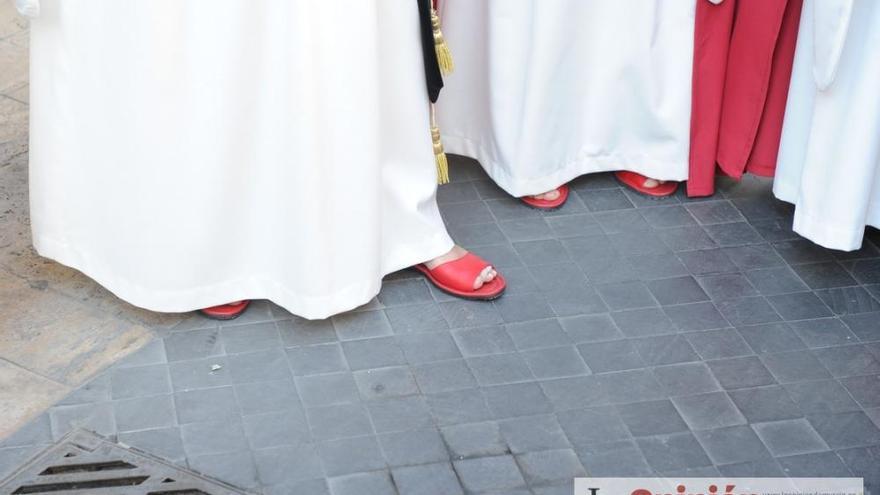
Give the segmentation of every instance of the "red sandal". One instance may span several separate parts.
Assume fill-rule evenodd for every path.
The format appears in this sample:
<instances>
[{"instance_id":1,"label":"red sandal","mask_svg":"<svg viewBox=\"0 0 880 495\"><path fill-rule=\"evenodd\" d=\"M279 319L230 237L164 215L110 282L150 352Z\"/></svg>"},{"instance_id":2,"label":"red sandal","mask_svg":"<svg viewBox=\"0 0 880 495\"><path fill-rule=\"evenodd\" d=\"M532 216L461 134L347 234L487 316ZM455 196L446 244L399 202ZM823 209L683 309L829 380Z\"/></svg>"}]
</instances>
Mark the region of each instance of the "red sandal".
<instances>
[{"instance_id":1,"label":"red sandal","mask_svg":"<svg viewBox=\"0 0 880 495\"><path fill-rule=\"evenodd\" d=\"M218 320L232 320L242 315L246 310L250 304L250 300L244 300L235 304L228 304L205 308L200 310L201 314L208 318Z\"/></svg>"},{"instance_id":2,"label":"red sandal","mask_svg":"<svg viewBox=\"0 0 880 495\"><path fill-rule=\"evenodd\" d=\"M519 198L525 203L525 204L533 208L541 210L554 210L562 207L567 200L569 195L569 188L567 185L563 185L557 188L559 195L556 199L552 200L540 199L529 196Z\"/></svg>"},{"instance_id":3,"label":"red sandal","mask_svg":"<svg viewBox=\"0 0 880 495\"><path fill-rule=\"evenodd\" d=\"M444 263L432 269L427 268L424 263L413 267L420 272L440 290L454 296L470 300L493 300L501 296L506 288L506 283L503 277L499 274L491 281L484 284L481 288L474 290L473 286L474 282L483 270L491 265L472 253L468 253L464 256L456 260Z\"/></svg>"},{"instance_id":4,"label":"red sandal","mask_svg":"<svg viewBox=\"0 0 880 495\"><path fill-rule=\"evenodd\" d=\"M665 197L674 194L678 186L678 182L665 182L653 188L643 185L649 178L637 173L629 171L619 171L614 174L620 182L634 190L645 195L653 197Z\"/></svg>"}]
</instances>

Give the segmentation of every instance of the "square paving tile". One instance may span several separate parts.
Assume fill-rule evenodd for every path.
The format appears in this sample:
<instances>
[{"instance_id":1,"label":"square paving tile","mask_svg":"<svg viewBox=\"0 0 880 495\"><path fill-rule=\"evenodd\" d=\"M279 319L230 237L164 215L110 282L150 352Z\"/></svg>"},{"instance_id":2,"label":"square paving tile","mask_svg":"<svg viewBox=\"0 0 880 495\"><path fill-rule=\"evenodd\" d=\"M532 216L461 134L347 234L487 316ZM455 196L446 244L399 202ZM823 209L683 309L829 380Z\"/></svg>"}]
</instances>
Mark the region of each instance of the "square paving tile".
<instances>
[{"instance_id":1,"label":"square paving tile","mask_svg":"<svg viewBox=\"0 0 880 495\"><path fill-rule=\"evenodd\" d=\"M808 289L806 285L800 279L790 268L786 266L745 271L744 275L755 288L763 295L768 296L803 291Z\"/></svg>"},{"instance_id":2,"label":"square paving tile","mask_svg":"<svg viewBox=\"0 0 880 495\"><path fill-rule=\"evenodd\" d=\"M737 329L740 334L757 354L791 351L807 348L804 343L790 326L784 323L772 323L760 325L744 326Z\"/></svg>"},{"instance_id":3,"label":"square paving tile","mask_svg":"<svg viewBox=\"0 0 880 495\"><path fill-rule=\"evenodd\" d=\"M610 309L617 310L633 309L654 306L658 304L643 283L639 282L620 282L622 283L604 284L597 287L599 293Z\"/></svg>"},{"instance_id":4,"label":"square paving tile","mask_svg":"<svg viewBox=\"0 0 880 495\"><path fill-rule=\"evenodd\" d=\"M477 492L489 490L508 490L524 486L525 482L513 457L507 456L484 457L454 461L454 467L463 486L468 491Z\"/></svg>"},{"instance_id":5,"label":"square paving tile","mask_svg":"<svg viewBox=\"0 0 880 495\"><path fill-rule=\"evenodd\" d=\"M333 477L386 468L386 464L377 440L374 436L362 436L358 437L339 439L321 442L317 446L318 454L321 459L324 471L328 476Z\"/></svg>"},{"instance_id":6,"label":"square paving tile","mask_svg":"<svg viewBox=\"0 0 880 495\"><path fill-rule=\"evenodd\" d=\"M806 344L808 346L812 348L825 347L853 343L857 341L857 337L839 320L831 318L822 318L820 319L791 322L789 325Z\"/></svg>"},{"instance_id":7,"label":"square paving tile","mask_svg":"<svg viewBox=\"0 0 880 495\"><path fill-rule=\"evenodd\" d=\"M741 425L693 432L715 464L728 464L769 458L770 454L759 438L749 426Z\"/></svg>"},{"instance_id":8,"label":"square paving tile","mask_svg":"<svg viewBox=\"0 0 880 495\"><path fill-rule=\"evenodd\" d=\"M204 389L178 392L174 394L174 398L179 424L209 421L226 420L232 420L238 418L240 414L233 387L219 387L221 388Z\"/></svg>"},{"instance_id":9,"label":"square paving tile","mask_svg":"<svg viewBox=\"0 0 880 495\"><path fill-rule=\"evenodd\" d=\"M641 477L653 475L653 471L639 448L633 440L624 440L616 442L597 443L581 446L576 449L582 464L591 476L613 477L624 476Z\"/></svg>"},{"instance_id":10,"label":"square paving tile","mask_svg":"<svg viewBox=\"0 0 880 495\"><path fill-rule=\"evenodd\" d=\"M852 332L857 335L861 341L868 342L880 341L880 312L844 316L841 319ZM880 288L880 284L874 287Z\"/></svg>"},{"instance_id":11,"label":"square paving tile","mask_svg":"<svg viewBox=\"0 0 880 495\"><path fill-rule=\"evenodd\" d=\"M870 352L866 346L860 345L848 345L844 346L832 347L818 349L814 351L818 359L834 376L839 378L844 377L875 374L880 373L880 361Z\"/></svg>"},{"instance_id":12,"label":"square paving tile","mask_svg":"<svg viewBox=\"0 0 880 495\"><path fill-rule=\"evenodd\" d=\"M783 457L778 458L777 460L787 476L796 477L807 477L811 476L828 477L843 477L850 476L849 471L838 456L833 452L820 452Z\"/></svg>"},{"instance_id":13,"label":"square paving tile","mask_svg":"<svg viewBox=\"0 0 880 495\"><path fill-rule=\"evenodd\" d=\"M587 475L575 452L570 449L560 449L529 452L515 456L516 460L527 483L531 486L538 486L556 483L570 483L575 477L583 477Z\"/></svg>"},{"instance_id":14,"label":"square paving tile","mask_svg":"<svg viewBox=\"0 0 880 495\"><path fill-rule=\"evenodd\" d=\"M294 354L297 364L293 368L295 373L300 374L308 373L314 370L328 369L328 372L342 370L344 366L343 359L347 362L352 370L359 370L406 364L406 360L401 349L394 338L390 337L343 342L341 348L344 354L344 359L338 352L339 348L334 345L322 348L317 352L301 351L305 354ZM307 358L302 356L306 354L324 355L330 363L323 363L319 360L314 363L309 363Z\"/></svg>"},{"instance_id":15,"label":"square paving tile","mask_svg":"<svg viewBox=\"0 0 880 495\"><path fill-rule=\"evenodd\" d=\"M683 332L689 332L724 328L730 326L727 319L722 315L713 303L709 302L701 302L697 303L669 306L663 307L664 311L677 330Z\"/></svg>"},{"instance_id":16,"label":"square paving tile","mask_svg":"<svg viewBox=\"0 0 880 495\"><path fill-rule=\"evenodd\" d=\"M577 348L590 370L594 373L601 373L641 368L646 366L643 359L630 340L617 340L615 341L590 343L577 345Z\"/></svg>"},{"instance_id":17,"label":"square paving tile","mask_svg":"<svg viewBox=\"0 0 880 495\"><path fill-rule=\"evenodd\" d=\"M855 287L843 287L815 290L817 295L831 310L836 315L845 315L865 313L870 313L880 311L880 302L866 290L862 287L857 286Z\"/></svg>"},{"instance_id":18,"label":"square paving tile","mask_svg":"<svg viewBox=\"0 0 880 495\"><path fill-rule=\"evenodd\" d=\"M454 458L471 458L502 455L507 453L508 448L497 422L490 422L472 423L442 427L442 435L449 450Z\"/></svg>"},{"instance_id":19,"label":"square paving tile","mask_svg":"<svg viewBox=\"0 0 880 495\"><path fill-rule=\"evenodd\" d=\"M631 437L628 429L615 408L607 406L561 412L557 416L560 424L570 442L576 446L583 446L598 443L623 440Z\"/></svg>"},{"instance_id":20,"label":"square paving tile","mask_svg":"<svg viewBox=\"0 0 880 495\"><path fill-rule=\"evenodd\" d=\"M658 367L654 368L653 373L667 395L671 397L711 392L721 390L720 385L705 363L686 363L682 364Z\"/></svg>"},{"instance_id":21,"label":"square paving tile","mask_svg":"<svg viewBox=\"0 0 880 495\"><path fill-rule=\"evenodd\" d=\"M112 399L123 399L156 395L171 393L169 373L166 365L159 365L130 368L123 368L112 371L110 375L111 395Z\"/></svg>"},{"instance_id":22,"label":"square paving tile","mask_svg":"<svg viewBox=\"0 0 880 495\"><path fill-rule=\"evenodd\" d=\"M392 470L393 479L400 495L418 495L426 493L432 493L438 495L463 495L463 490L450 463L438 463L418 466L401 467Z\"/></svg>"},{"instance_id":23,"label":"square paving tile","mask_svg":"<svg viewBox=\"0 0 880 495\"><path fill-rule=\"evenodd\" d=\"M768 386L730 391L729 395L739 409L750 422L764 422L798 418L802 416L801 410L781 386Z\"/></svg>"},{"instance_id":24,"label":"square paving tile","mask_svg":"<svg viewBox=\"0 0 880 495\"><path fill-rule=\"evenodd\" d=\"M744 298L720 301L717 304L718 309L731 325L736 326L754 325L779 321L780 317L767 300L761 297L744 297Z\"/></svg>"},{"instance_id":25,"label":"square paving tile","mask_svg":"<svg viewBox=\"0 0 880 495\"><path fill-rule=\"evenodd\" d=\"M424 398L419 396L402 397L382 399L368 402L366 406L369 412L374 427L377 433L384 433L423 429L433 425L433 421L427 404Z\"/></svg>"},{"instance_id":26,"label":"square paving tile","mask_svg":"<svg viewBox=\"0 0 880 495\"><path fill-rule=\"evenodd\" d=\"M686 339L701 358L707 360L728 358L744 356L753 354L753 350L736 330L731 328L690 333L686 335Z\"/></svg>"},{"instance_id":27,"label":"square paving tile","mask_svg":"<svg viewBox=\"0 0 880 495\"><path fill-rule=\"evenodd\" d=\"M831 414L817 414L806 417L813 427L831 448L835 449L875 445L880 444L880 431L865 413L860 411Z\"/></svg>"},{"instance_id":28,"label":"square paving tile","mask_svg":"<svg viewBox=\"0 0 880 495\"><path fill-rule=\"evenodd\" d=\"M617 408L618 413L630 432L635 437L668 434L687 431L688 427L672 404L669 400L661 400L628 404Z\"/></svg>"},{"instance_id":29,"label":"square paving tile","mask_svg":"<svg viewBox=\"0 0 880 495\"><path fill-rule=\"evenodd\" d=\"M833 316L831 311L813 292L801 292L797 293L767 296L767 299L774 308L778 314L782 316L786 321L811 319Z\"/></svg>"},{"instance_id":30,"label":"square paving tile","mask_svg":"<svg viewBox=\"0 0 880 495\"><path fill-rule=\"evenodd\" d=\"M462 329L453 331L452 334L463 356L468 357L502 353L507 353L515 351L516 347L513 341L507 333L503 326L497 325L496 326Z\"/></svg>"},{"instance_id":31,"label":"square paving tile","mask_svg":"<svg viewBox=\"0 0 880 495\"><path fill-rule=\"evenodd\" d=\"M681 335L663 335L659 336L641 338L632 340L638 352L649 366L656 366L699 361L700 358L686 338Z\"/></svg>"},{"instance_id":32,"label":"square paving tile","mask_svg":"<svg viewBox=\"0 0 880 495\"><path fill-rule=\"evenodd\" d=\"M379 436L379 441L388 464L392 466L402 466L446 461L448 457L447 449L439 432L435 429L426 429L383 434Z\"/></svg>"},{"instance_id":33,"label":"square paving tile","mask_svg":"<svg viewBox=\"0 0 880 495\"><path fill-rule=\"evenodd\" d=\"M669 317L660 308L648 308L617 312L612 314L612 318L619 329L628 337L640 337L675 333L676 329Z\"/></svg>"},{"instance_id":34,"label":"square paving tile","mask_svg":"<svg viewBox=\"0 0 880 495\"><path fill-rule=\"evenodd\" d=\"M816 263L796 265L792 267L799 277L812 289L826 289L836 287L842 287L856 285L855 279L840 265L836 262L823 262L821 263Z\"/></svg>"},{"instance_id":35,"label":"square paving tile","mask_svg":"<svg viewBox=\"0 0 880 495\"><path fill-rule=\"evenodd\" d=\"M778 383L786 383L798 381L829 379L831 375L817 358L812 351L806 350L795 351L778 353L766 354L761 357L761 360L770 371L776 379Z\"/></svg>"},{"instance_id":36,"label":"square paving tile","mask_svg":"<svg viewBox=\"0 0 880 495\"><path fill-rule=\"evenodd\" d=\"M735 358L722 359L706 362L719 382L725 389L729 390L743 388L754 387L773 384L775 381L772 375L757 357L739 357Z\"/></svg>"},{"instance_id":37,"label":"square paving tile","mask_svg":"<svg viewBox=\"0 0 880 495\"><path fill-rule=\"evenodd\" d=\"M302 402L307 407L315 407L357 402L359 398L358 388L351 373L342 372L322 375L314 375L296 378L295 382Z\"/></svg>"},{"instance_id":38,"label":"square paving tile","mask_svg":"<svg viewBox=\"0 0 880 495\"><path fill-rule=\"evenodd\" d=\"M693 277L689 276L656 280L649 282L648 286L656 299L663 305L669 305L699 302L708 300L709 298Z\"/></svg>"},{"instance_id":39,"label":"square paving tile","mask_svg":"<svg viewBox=\"0 0 880 495\"><path fill-rule=\"evenodd\" d=\"M608 395L595 375L568 378L554 379L540 382L541 387L555 411L561 411L609 404Z\"/></svg>"},{"instance_id":40,"label":"square paving tile","mask_svg":"<svg viewBox=\"0 0 880 495\"><path fill-rule=\"evenodd\" d=\"M841 381L842 383L857 402L865 408L869 408L880 407L880 379L880 375L868 375L866 376L859 376L846 378Z\"/></svg>"},{"instance_id":41,"label":"square paving tile","mask_svg":"<svg viewBox=\"0 0 880 495\"><path fill-rule=\"evenodd\" d=\"M328 480L330 490L333 495L398 495L388 471L376 471L374 472L365 472L332 478Z\"/></svg>"},{"instance_id":42,"label":"square paving tile","mask_svg":"<svg viewBox=\"0 0 880 495\"><path fill-rule=\"evenodd\" d=\"M538 379L544 379L568 377L588 374L591 372L584 363L581 356L573 346L566 346L562 347L548 348L529 351L523 353L526 361L533 375Z\"/></svg>"},{"instance_id":43,"label":"square paving tile","mask_svg":"<svg viewBox=\"0 0 880 495\"><path fill-rule=\"evenodd\" d=\"M784 266L785 262L770 245L763 243L724 248L724 251L733 262L742 270L750 270ZM756 242L757 238L753 237L752 232L748 231L746 235L750 241Z\"/></svg>"},{"instance_id":44,"label":"square paving tile","mask_svg":"<svg viewBox=\"0 0 880 495\"><path fill-rule=\"evenodd\" d=\"M243 419L243 425L250 444L253 449L259 449L300 443L309 441L311 437L310 429L304 411L299 409L290 409L282 411L248 416Z\"/></svg>"},{"instance_id":45,"label":"square paving tile","mask_svg":"<svg viewBox=\"0 0 880 495\"><path fill-rule=\"evenodd\" d=\"M221 328L220 335L222 344L226 353L233 354L276 348L280 347L281 341L280 334L275 323L271 321L246 325L239 325Z\"/></svg>"},{"instance_id":46,"label":"square paving tile","mask_svg":"<svg viewBox=\"0 0 880 495\"><path fill-rule=\"evenodd\" d=\"M712 275L700 277L699 282L707 294L714 300L722 300L756 296L760 293L755 289L745 276L739 273L729 274Z\"/></svg>"},{"instance_id":47,"label":"square paving tile","mask_svg":"<svg viewBox=\"0 0 880 495\"><path fill-rule=\"evenodd\" d=\"M789 396L797 405L804 414L815 414L845 412L858 410L859 406L843 386L835 380L822 380L816 381L792 383L783 385Z\"/></svg>"},{"instance_id":48,"label":"square paving tile","mask_svg":"<svg viewBox=\"0 0 880 495\"><path fill-rule=\"evenodd\" d=\"M673 403L690 428L694 430L712 429L746 424L746 420L725 392L710 392L708 393L672 398Z\"/></svg>"},{"instance_id":49,"label":"square paving tile","mask_svg":"<svg viewBox=\"0 0 880 495\"><path fill-rule=\"evenodd\" d=\"M710 466L712 463L701 445L691 433L677 433L672 435L638 438L637 442L648 463L654 470L663 471Z\"/></svg>"},{"instance_id":50,"label":"square paving tile","mask_svg":"<svg viewBox=\"0 0 880 495\"><path fill-rule=\"evenodd\" d=\"M756 432L774 456L786 456L825 451L829 448L806 419L797 419L767 423L760 423L753 426Z\"/></svg>"}]
</instances>

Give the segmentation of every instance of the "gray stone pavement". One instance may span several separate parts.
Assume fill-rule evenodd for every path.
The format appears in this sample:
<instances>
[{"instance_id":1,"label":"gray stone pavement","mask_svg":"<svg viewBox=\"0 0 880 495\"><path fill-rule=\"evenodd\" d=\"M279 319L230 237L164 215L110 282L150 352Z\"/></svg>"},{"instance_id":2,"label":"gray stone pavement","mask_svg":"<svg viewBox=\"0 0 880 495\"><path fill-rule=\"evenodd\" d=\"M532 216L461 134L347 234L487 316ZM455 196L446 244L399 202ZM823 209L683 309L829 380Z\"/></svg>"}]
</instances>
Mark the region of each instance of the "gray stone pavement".
<instances>
[{"instance_id":1,"label":"gray stone pavement","mask_svg":"<svg viewBox=\"0 0 880 495\"><path fill-rule=\"evenodd\" d=\"M861 252L845 253L822 249L790 232L792 208L771 198L767 181L723 182L716 198L694 201L681 196L652 201L622 189L608 173L575 180L571 200L563 209L548 214L529 209L498 190L473 161L453 159L453 183L439 189L443 214L456 241L497 263L509 281L509 293L493 303L460 302L439 292L410 270L392 275L376 299L359 310L324 321L304 321L267 302L259 302L242 318L225 325L194 317L171 328L152 328L159 338L90 381L0 444L0 477L74 426L82 426L222 480L266 494L569 494L574 476L863 476L872 494L880 485L880 234L872 230Z\"/></svg>"},{"instance_id":2,"label":"gray stone pavement","mask_svg":"<svg viewBox=\"0 0 880 495\"><path fill-rule=\"evenodd\" d=\"M790 232L791 208L771 198L768 182L751 179L739 184L724 180L715 198L649 200L622 189L608 173L578 179L569 205L555 213L527 209L494 186L471 160L453 159L453 183L439 189L443 214L456 241L495 262L509 280L509 293L494 303L460 302L434 290L411 271L391 275L379 297L362 309L321 322L306 322L267 302L257 302L244 318L222 325L191 315L157 315L128 306L77 272L39 258L30 247L27 213L27 23L16 17L9 1L0 0L0 442L0 479L74 427L83 427L204 473L265 494L567 494L573 476L702 475L747 476L864 476L870 492L880 493L880 236L872 230L863 250L850 254L824 250Z\"/></svg>"}]
</instances>

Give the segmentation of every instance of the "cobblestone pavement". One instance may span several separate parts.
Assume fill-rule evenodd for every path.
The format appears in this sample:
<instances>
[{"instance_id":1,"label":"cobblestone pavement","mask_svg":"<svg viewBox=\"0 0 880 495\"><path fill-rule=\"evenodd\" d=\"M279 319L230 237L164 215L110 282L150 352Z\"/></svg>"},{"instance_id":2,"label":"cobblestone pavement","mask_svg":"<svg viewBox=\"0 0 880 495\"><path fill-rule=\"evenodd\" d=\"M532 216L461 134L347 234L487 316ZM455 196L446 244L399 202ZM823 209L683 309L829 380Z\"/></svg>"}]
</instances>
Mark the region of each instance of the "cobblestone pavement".
<instances>
[{"instance_id":1,"label":"cobblestone pavement","mask_svg":"<svg viewBox=\"0 0 880 495\"><path fill-rule=\"evenodd\" d=\"M161 338L109 369L1 444L0 476L77 424L234 484L270 494L569 494L572 477L586 475L863 476L875 494L880 480L880 239L875 230L861 252L845 253L824 250L790 232L791 208L770 198L766 181L724 182L720 196L706 201L644 199L622 189L609 174L593 175L574 182L572 199L562 210L544 215L508 198L487 179L473 162L455 159L455 182L439 190L443 213L456 240L496 263L509 280L510 292L493 303L461 302L433 290L412 271L390 276L378 298L362 309L323 321L305 322L266 302L258 302L242 319L223 325L196 317L160 334Z\"/></svg>"}]
</instances>

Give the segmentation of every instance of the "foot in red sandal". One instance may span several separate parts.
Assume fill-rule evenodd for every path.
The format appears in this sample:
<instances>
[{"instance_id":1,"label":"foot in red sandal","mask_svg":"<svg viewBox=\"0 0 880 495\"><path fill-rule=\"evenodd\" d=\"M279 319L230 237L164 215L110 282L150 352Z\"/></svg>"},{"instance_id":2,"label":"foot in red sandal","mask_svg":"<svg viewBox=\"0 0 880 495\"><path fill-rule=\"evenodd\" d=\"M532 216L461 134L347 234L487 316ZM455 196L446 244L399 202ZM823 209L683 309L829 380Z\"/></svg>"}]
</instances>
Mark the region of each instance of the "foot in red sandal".
<instances>
[{"instance_id":1,"label":"foot in red sandal","mask_svg":"<svg viewBox=\"0 0 880 495\"><path fill-rule=\"evenodd\" d=\"M228 304L211 307L200 310L203 315L208 318L218 320L232 320L242 315L246 310L250 304L249 300L232 302Z\"/></svg>"},{"instance_id":2,"label":"foot in red sandal","mask_svg":"<svg viewBox=\"0 0 880 495\"><path fill-rule=\"evenodd\" d=\"M493 300L500 296L506 288L506 283L503 277L487 262L460 247L456 246L448 253L428 262L413 267L420 272L442 291L460 298L476 300Z\"/></svg>"},{"instance_id":3,"label":"foot in red sandal","mask_svg":"<svg viewBox=\"0 0 880 495\"><path fill-rule=\"evenodd\" d=\"M539 195L527 196L520 198L525 204L533 208L543 210L554 210L563 206L567 200L569 195L569 188L566 184L556 189Z\"/></svg>"},{"instance_id":4,"label":"foot in red sandal","mask_svg":"<svg viewBox=\"0 0 880 495\"><path fill-rule=\"evenodd\" d=\"M619 171L614 174L618 180L625 185L638 192L653 197L664 197L674 194L678 186L678 182L670 182L649 178L637 173L629 171Z\"/></svg>"}]
</instances>

